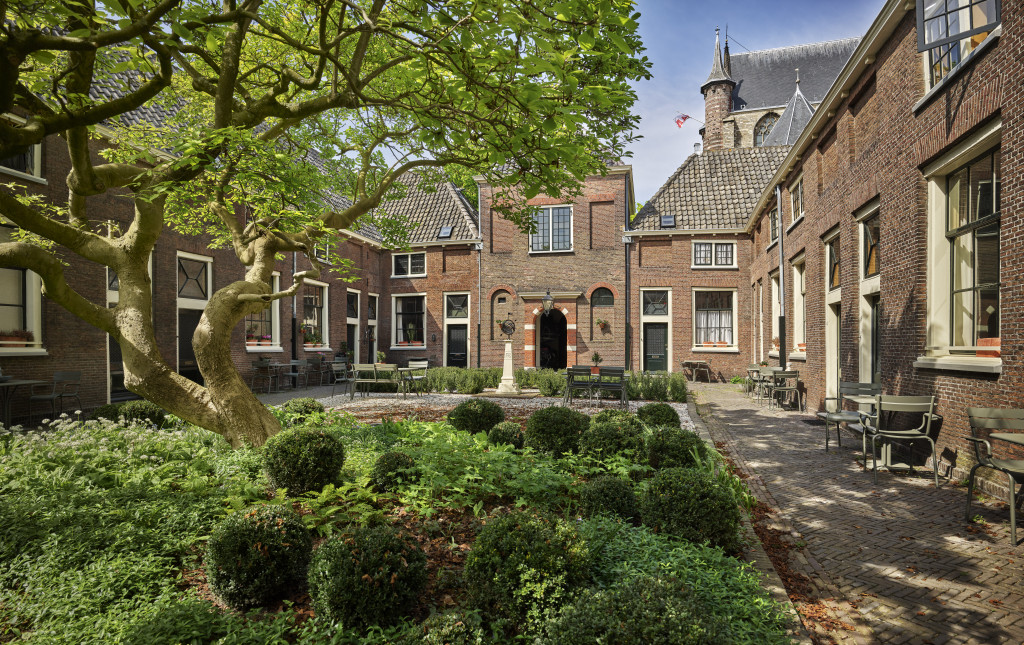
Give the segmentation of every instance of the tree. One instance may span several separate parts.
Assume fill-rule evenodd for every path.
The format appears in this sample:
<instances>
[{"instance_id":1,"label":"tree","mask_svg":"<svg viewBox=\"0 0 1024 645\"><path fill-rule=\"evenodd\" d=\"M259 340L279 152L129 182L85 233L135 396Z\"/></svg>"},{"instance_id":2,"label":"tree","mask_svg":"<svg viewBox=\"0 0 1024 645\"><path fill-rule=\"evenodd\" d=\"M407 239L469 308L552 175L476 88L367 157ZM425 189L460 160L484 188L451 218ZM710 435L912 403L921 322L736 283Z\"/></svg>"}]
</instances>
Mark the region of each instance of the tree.
<instances>
[{"instance_id":1,"label":"tree","mask_svg":"<svg viewBox=\"0 0 1024 645\"><path fill-rule=\"evenodd\" d=\"M14 242L0 244L0 266L25 266L41 276L47 298L112 336L122 349L126 387L181 417L225 436L233 445L260 444L281 428L249 390L230 361L230 332L244 318L293 293L323 269L312 251L316 242L374 213L387 212L387 197L404 188L398 179L412 170L435 182L444 167L469 168L520 197L503 201L504 216L529 227L522 196L574 194L583 176L603 172L606 158L621 156L636 124L630 82L649 76L631 0L526 0L75 0L15 0L0 4L0 113L26 117L0 121L0 159L20 153L51 135L63 136L71 160L67 204L50 204L12 184L0 191L0 213L17 226ZM245 278L212 294L192 341L205 387L176 374L156 350L147 260L157 240L168 227L230 248L246 268ZM108 309L77 294L57 255L61 249L114 270L120 281L120 302ZM91 205L95 196L113 191L131 198L135 214L122 230L109 234ZM290 287L274 294L270 288L274 258L287 253L305 254L313 268L299 273ZM89 153L100 135L107 140L99 160ZM392 221L385 231L400 237L401 225Z\"/></svg>"}]
</instances>

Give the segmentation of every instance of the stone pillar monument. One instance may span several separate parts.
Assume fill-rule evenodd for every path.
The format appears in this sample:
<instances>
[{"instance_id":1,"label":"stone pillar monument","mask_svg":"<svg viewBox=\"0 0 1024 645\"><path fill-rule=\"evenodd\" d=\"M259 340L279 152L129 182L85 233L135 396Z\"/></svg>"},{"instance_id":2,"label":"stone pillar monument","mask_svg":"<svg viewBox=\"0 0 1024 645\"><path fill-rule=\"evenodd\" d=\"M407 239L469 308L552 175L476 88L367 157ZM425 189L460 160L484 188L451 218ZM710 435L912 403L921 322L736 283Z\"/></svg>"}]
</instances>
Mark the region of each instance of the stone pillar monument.
<instances>
[{"instance_id":1,"label":"stone pillar monument","mask_svg":"<svg viewBox=\"0 0 1024 645\"><path fill-rule=\"evenodd\" d=\"M497 394L518 394L514 381L514 370L513 359L512 340L510 338L505 340L505 347L502 378L497 389Z\"/></svg>"}]
</instances>

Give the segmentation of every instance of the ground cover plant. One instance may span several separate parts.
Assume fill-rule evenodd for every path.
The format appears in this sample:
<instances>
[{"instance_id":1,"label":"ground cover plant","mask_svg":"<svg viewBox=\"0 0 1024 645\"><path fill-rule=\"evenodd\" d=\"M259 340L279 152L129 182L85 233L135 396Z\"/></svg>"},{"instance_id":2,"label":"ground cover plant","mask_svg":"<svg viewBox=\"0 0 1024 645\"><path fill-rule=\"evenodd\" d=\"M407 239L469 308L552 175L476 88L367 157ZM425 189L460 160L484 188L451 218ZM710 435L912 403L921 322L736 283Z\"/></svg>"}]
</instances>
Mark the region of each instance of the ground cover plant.
<instances>
[{"instance_id":1,"label":"ground cover plant","mask_svg":"<svg viewBox=\"0 0 1024 645\"><path fill-rule=\"evenodd\" d=\"M470 433L443 422L398 421L367 425L330 409L308 427L305 410L276 410L288 432L327 435L344 447L345 458L335 479L309 492L273 488L264 475L271 447L231 449L222 436L169 418L163 429L140 423L60 420L44 433L10 433L0 445L0 642L29 638L36 643L363 643L367 644L565 642L636 621L634 632L656 638L696 634L692 616L699 611L709 640L725 620L730 643L784 643L786 623L750 568L722 549L678 538L661 524L634 524L650 506L656 471L646 464L629 463L625 456L556 454L489 440L484 433ZM227 525L270 516L314 537L308 577L270 595L230 603L255 608L245 613L225 608L224 585L207 572L217 566L216 539ZM254 539L235 540L256 547L244 552L259 560L287 541L285 577L304 567L304 539ZM741 485L709 451L688 471L717 489ZM375 489L375 467L384 455L404 454L402 470L414 477L395 477L385 491ZM352 594L352 584L334 584L346 576L368 586L384 600L365 601L373 594ZM601 423L619 421L632 427L635 416L604 414ZM659 610L668 618L656 626L649 616ZM609 607L596 616L585 607Z\"/></svg>"}]
</instances>

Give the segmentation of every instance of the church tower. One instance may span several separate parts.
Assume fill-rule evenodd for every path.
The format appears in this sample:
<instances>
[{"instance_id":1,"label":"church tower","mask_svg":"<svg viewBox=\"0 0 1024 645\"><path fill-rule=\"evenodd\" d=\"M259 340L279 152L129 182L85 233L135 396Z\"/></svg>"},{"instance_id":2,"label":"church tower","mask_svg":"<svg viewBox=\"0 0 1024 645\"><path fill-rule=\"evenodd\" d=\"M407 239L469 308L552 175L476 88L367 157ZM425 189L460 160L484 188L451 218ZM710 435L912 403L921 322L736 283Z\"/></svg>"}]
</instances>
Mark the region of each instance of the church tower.
<instances>
[{"instance_id":1,"label":"church tower","mask_svg":"<svg viewBox=\"0 0 1024 645\"><path fill-rule=\"evenodd\" d=\"M705 126L703 130L703 145L706 150L720 149L724 147L723 120L732 112L732 93L736 83L730 78L728 55L728 44L726 44L726 58L724 62L720 44L719 31L716 27L715 49L712 68L708 78L701 87L701 91L705 99Z\"/></svg>"}]
</instances>

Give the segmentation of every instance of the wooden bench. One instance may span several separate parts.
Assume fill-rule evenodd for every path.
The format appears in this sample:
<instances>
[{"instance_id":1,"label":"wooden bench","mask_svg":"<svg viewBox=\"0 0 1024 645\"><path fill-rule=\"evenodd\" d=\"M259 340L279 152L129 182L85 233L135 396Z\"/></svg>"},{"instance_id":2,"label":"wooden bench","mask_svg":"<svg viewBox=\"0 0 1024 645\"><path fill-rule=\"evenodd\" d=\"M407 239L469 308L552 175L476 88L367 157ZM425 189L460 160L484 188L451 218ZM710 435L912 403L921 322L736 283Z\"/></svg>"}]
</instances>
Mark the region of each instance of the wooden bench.
<instances>
[{"instance_id":1,"label":"wooden bench","mask_svg":"<svg viewBox=\"0 0 1024 645\"><path fill-rule=\"evenodd\" d=\"M398 370L397 364L375 363L377 364L353 364L353 371L355 378L354 382L357 389L361 387L364 395L368 393L370 384L390 384L396 386L396 392L400 392L406 395L408 390L407 384Z\"/></svg>"}]
</instances>

